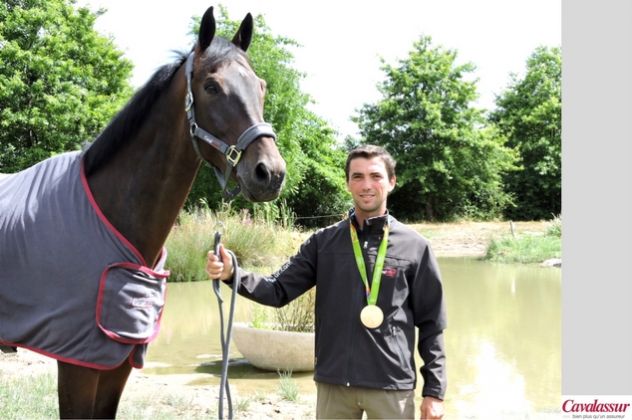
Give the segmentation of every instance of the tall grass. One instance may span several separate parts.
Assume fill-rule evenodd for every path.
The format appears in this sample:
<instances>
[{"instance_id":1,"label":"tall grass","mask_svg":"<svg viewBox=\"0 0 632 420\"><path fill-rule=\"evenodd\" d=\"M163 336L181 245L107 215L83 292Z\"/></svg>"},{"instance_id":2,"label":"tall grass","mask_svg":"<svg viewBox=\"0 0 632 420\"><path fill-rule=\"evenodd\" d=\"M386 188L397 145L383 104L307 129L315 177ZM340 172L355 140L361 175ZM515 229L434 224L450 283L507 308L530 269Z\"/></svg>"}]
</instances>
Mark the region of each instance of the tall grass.
<instances>
[{"instance_id":1,"label":"tall grass","mask_svg":"<svg viewBox=\"0 0 632 420\"><path fill-rule=\"evenodd\" d=\"M217 212L202 208L187 212L183 211L165 243L169 253L167 265L171 272L170 282L179 282L207 280L208 276L205 271L207 252L213 248L214 235L216 230L222 231L222 244L235 253L240 264L246 268L255 271L270 271L276 268L290 256L294 254L305 236L298 230L290 228L292 219L288 212L285 216L262 205L255 208L253 214L246 211L236 212L228 206Z\"/></svg>"},{"instance_id":2,"label":"tall grass","mask_svg":"<svg viewBox=\"0 0 632 420\"><path fill-rule=\"evenodd\" d=\"M182 282L204 280L208 279L205 269L208 250L213 248L215 230L221 231L223 245L235 253L241 266L249 270L264 274L268 274L282 265L298 248L307 235L292 227L293 219L286 207L267 206L264 204L255 206L252 213L245 211L236 212L227 206L217 213L203 207L189 212L182 212L166 243L169 254L167 265L171 272L169 281ZM314 332L314 306L315 296L312 290L284 307L273 311L256 306L252 318L252 325L258 328L266 328L270 327L286 331ZM274 316L274 323L269 322L271 312Z\"/></svg>"},{"instance_id":3,"label":"tall grass","mask_svg":"<svg viewBox=\"0 0 632 420\"><path fill-rule=\"evenodd\" d=\"M562 232L562 221L560 216L556 216L550 223L546 231L546 235L549 236L561 238Z\"/></svg>"},{"instance_id":4,"label":"tall grass","mask_svg":"<svg viewBox=\"0 0 632 420\"><path fill-rule=\"evenodd\" d=\"M489 245L486 258L492 261L512 263L530 263L541 262L547 259L561 257L561 239L557 237L542 235L523 235L516 238L510 236L506 236L498 239L493 239Z\"/></svg>"},{"instance_id":5,"label":"tall grass","mask_svg":"<svg viewBox=\"0 0 632 420\"><path fill-rule=\"evenodd\" d=\"M497 262L516 263L534 263L553 258L561 258L561 243L562 225L560 217L556 217L551 223L544 234L524 234L516 237L508 235L492 239L488 247L485 259Z\"/></svg>"}]
</instances>

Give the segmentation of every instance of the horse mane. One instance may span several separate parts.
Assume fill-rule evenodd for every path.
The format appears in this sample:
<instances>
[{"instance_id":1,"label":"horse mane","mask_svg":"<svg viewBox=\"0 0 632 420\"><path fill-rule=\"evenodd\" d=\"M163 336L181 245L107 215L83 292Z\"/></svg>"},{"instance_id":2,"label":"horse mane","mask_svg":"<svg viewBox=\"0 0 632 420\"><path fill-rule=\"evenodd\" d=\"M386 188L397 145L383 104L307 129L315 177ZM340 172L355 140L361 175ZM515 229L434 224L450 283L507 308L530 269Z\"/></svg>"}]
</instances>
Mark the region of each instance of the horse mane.
<instances>
[{"instance_id":1,"label":"horse mane","mask_svg":"<svg viewBox=\"0 0 632 420\"><path fill-rule=\"evenodd\" d=\"M86 147L84 160L86 175L94 172L119 150L122 145L136 134L146 119L151 113L151 109L160 97L168 88L174 75L187 58L189 53L181 52L176 52L178 59L173 63L165 65L159 68L145 85L137 91L131 99L92 143ZM246 54L242 50L223 38L215 37L207 49L204 58L205 65L212 68L224 61L233 60L239 57L243 58L251 65Z\"/></svg>"},{"instance_id":2,"label":"horse mane","mask_svg":"<svg viewBox=\"0 0 632 420\"><path fill-rule=\"evenodd\" d=\"M186 59L187 53L177 52L178 58L176 62L164 65L157 70L146 84L138 90L128 102L115 116L106 127L86 149L84 159L86 174L93 172L109 159L129 138L134 136L150 113L151 109L158 99L168 88L174 75Z\"/></svg>"}]
</instances>

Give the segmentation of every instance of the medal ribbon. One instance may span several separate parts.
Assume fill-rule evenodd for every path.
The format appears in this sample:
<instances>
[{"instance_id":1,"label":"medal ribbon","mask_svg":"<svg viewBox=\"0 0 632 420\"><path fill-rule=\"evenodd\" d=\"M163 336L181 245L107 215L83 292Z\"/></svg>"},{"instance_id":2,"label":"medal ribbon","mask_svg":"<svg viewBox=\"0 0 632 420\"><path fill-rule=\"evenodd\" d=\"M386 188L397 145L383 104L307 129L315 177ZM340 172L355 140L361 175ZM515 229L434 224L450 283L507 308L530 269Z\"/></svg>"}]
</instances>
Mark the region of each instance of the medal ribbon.
<instances>
[{"instance_id":1,"label":"medal ribbon","mask_svg":"<svg viewBox=\"0 0 632 420\"><path fill-rule=\"evenodd\" d=\"M367 297L367 301L369 305L374 305L376 304L381 282L381 278L387 247L389 232L389 227L387 223L384 228L384 235L379 247L376 261L373 273L371 287L368 283L367 272L359 241L357 232L351 220L349 219L352 244L356 262L364 285Z\"/></svg>"}]
</instances>

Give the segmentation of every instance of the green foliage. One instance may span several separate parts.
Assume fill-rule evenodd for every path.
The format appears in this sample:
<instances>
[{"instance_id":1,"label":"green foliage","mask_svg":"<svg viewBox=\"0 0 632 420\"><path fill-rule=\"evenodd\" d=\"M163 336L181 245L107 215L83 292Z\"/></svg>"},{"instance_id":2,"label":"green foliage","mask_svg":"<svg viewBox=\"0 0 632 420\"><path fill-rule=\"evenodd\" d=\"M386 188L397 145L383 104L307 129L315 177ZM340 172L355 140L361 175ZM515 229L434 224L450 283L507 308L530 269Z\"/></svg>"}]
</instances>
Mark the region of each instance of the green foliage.
<instances>
[{"instance_id":1,"label":"green foliage","mask_svg":"<svg viewBox=\"0 0 632 420\"><path fill-rule=\"evenodd\" d=\"M510 218L524 220L548 219L551 214L559 214L561 209L561 52L559 48L539 47L527 60L525 77L521 79L514 75L508 88L496 101L497 110L490 116L508 140L508 145L514 149L519 156L520 171L508 172L505 177L506 190L514 196L515 206L507 208L505 215Z\"/></svg>"},{"instance_id":2,"label":"green foliage","mask_svg":"<svg viewBox=\"0 0 632 420\"><path fill-rule=\"evenodd\" d=\"M312 142L309 146L305 147L306 161L306 167L304 175L299 184L296 193L290 195L287 202L296 215L299 224L306 227L317 227L329 224L340 219L352 205L351 197L347 192L344 171L346 159L346 150L332 147L326 139L329 134L317 135L306 138L305 142Z\"/></svg>"},{"instance_id":3,"label":"green foliage","mask_svg":"<svg viewBox=\"0 0 632 420\"><path fill-rule=\"evenodd\" d=\"M75 8L72 0L9 0L0 3L0 110L0 172L15 172L57 153L80 148L80 144L96 136L131 93L128 81L133 67L114 46L112 41L98 34L93 28L97 15L85 8Z\"/></svg>"},{"instance_id":4,"label":"green foliage","mask_svg":"<svg viewBox=\"0 0 632 420\"><path fill-rule=\"evenodd\" d=\"M254 328L261 329L270 329L270 313L274 308L261 305L254 305L252 308L252 312L250 325Z\"/></svg>"},{"instance_id":5,"label":"green foliage","mask_svg":"<svg viewBox=\"0 0 632 420\"><path fill-rule=\"evenodd\" d=\"M235 411L238 413L246 413L248 410L253 400L250 398L241 398L239 399L238 399L235 407Z\"/></svg>"},{"instance_id":6,"label":"green foliage","mask_svg":"<svg viewBox=\"0 0 632 420\"><path fill-rule=\"evenodd\" d=\"M165 245L168 250L168 264L171 274L169 278L169 282L181 282L209 280L205 270L206 260L206 253L213 248L214 230L218 223L217 218L209 212L200 210L195 212L181 212L178 221L168 237Z\"/></svg>"},{"instance_id":7,"label":"green foliage","mask_svg":"<svg viewBox=\"0 0 632 420\"><path fill-rule=\"evenodd\" d=\"M208 281L208 276L205 270L208 251L213 249L214 233L219 229L222 233L222 244L235 253L239 262L244 268L266 274L273 271L296 252L305 235L292 227L293 223L291 218L275 212L279 208L264 202L253 215L247 209L236 212L229 206L225 205L221 211L215 212L201 206L195 210L181 212L177 223L167 239L166 246L169 252L168 267L171 272L169 282ZM314 332L315 288L281 308L267 308L256 305L251 322L254 328L272 328L287 331ZM287 220L285 225L278 223L277 220ZM273 325L268 321L273 317Z\"/></svg>"},{"instance_id":8,"label":"green foliage","mask_svg":"<svg viewBox=\"0 0 632 420\"><path fill-rule=\"evenodd\" d=\"M546 235L549 236L561 238L562 234L562 221L560 216L556 216L551 222L550 226L548 227L546 231Z\"/></svg>"},{"instance_id":9,"label":"green foliage","mask_svg":"<svg viewBox=\"0 0 632 420\"><path fill-rule=\"evenodd\" d=\"M547 236L525 235L517 238L509 236L492 240L489 246L487 253L486 258L492 261L510 263L532 263L541 262L547 259L554 258L560 258L561 254L561 239L553 236Z\"/></svg>"},{"instance_id":10,"label":"green foliage","mask_svg":"<svg viewBox=\"0 0 632 420\"><path fill-rule=\"evenodd\" d=\"M399 217L417 220L448 220L456 217L469 216L480 218L497 217L508 203L510 198L503 192L502 175L512 169L515 157L505 145L505 139L495 128L486 126L483 112L470 106L477 97L475 83L466 77L474 70L473 64L456 65L456 52L432 46L430 37L421 37L414 45L407 58L399 62L399 66L384 65L385 79L379 86L382 97L377 103L364 105L356 119L360 128L363 142L379 144L385 147L397 161L398 188L390 197L389 206Z\"/></svg>"},{"instance_id":11,"label":"green foliage","mask_svg":"<svg viewBox=\"0 0 632 420\"><path fill-rule=\"evenodd\" d=\"M59 415L58 410L56 386L56 379L54 375L48 374L43 374L39 375L26 375L16 376L0 375L0 407L2 407L2 419L8 419L43 418L58 418Z\"/></svg>"},{"instance_id":12,"label":"green foliage","mask_svg":"<svg viewBox=\"0 0 632 420\"><path fill-rule=\"evenodd\" d=\"M278 137L278 146L287 165L286 180L281 197L298 217L315 216L343 211L347 195L344 185L344 172L338 163L346 158L345 152L336 146L334 132L326 123L307 108L312 99L300 90L300 82L304 75L292 67L294 57L290 49L299 47L295 41L285 37L274 35L266 24L263 16L255 16L255 28L252 41L248 50L249 58L256 72L267 84L264 112L264 118L273 125ZM187 208L192 208L203 198L213 208L217 208L221 202L221 193L211 169L205 167L200 172L187 202ZM217 34L231 40L241 21L231 21L225 8L220 6L217 18ZM234 202L237 207L253 209L253 205L239 196ZM196 33L200 18L195 18L192 33ZM322 200L323 195L317 192L321 185L328 200ZM316 208L304 205L313 202L323 203Z\"/></svg>"},{"instance_id":13,"label":"green foliage","mask_svg":"<svg viewBox=\"0 0 632 420\"><path fill-rule=\"evenodd\" d=\"M267 212L260 212L253 216L246 210L236 212L226 205L222 210L215 212L203 207L189 212L183 211L166 241L166 246L169 252L168 263L171 274L169 281L174 282L207 280L208 276L205 271L207 254L213 248L214 234L217 229L222 232L222 243L236 254L241 265L248 269L263 271L276 267L295 252L302 240L302 234L295 230L285 228L277 223L265 219ZM282 215L274 218L283 219Z\"/></svg>"},{"instance_id":14,"label":"green foliage","mask_svg":"<svg viewBox=\"0 0 632 420\"><path fill-rule=\"evenodd\" d=\"M535 263L544 261L553 258L561 258L561 234L562 230L561 219L556 217L551 223L544 234L525 234L515 237L510 235L506 235L499 238L492 239L489 245L485 258L492 261L510 263Z\"/></svg>"},{"instance_id":15,"label":"green foliage","mask_svg":"<svg viewBox=\"0 0 632 420\"><path fill-rule=\"evenodd\" d=\"M299 398L299 391L297 383L293 380L292 375L292 370L288 371L278 371L279 379L279 395L285 400L293 402L297 402Z\"/></svg>"}]
</instances>

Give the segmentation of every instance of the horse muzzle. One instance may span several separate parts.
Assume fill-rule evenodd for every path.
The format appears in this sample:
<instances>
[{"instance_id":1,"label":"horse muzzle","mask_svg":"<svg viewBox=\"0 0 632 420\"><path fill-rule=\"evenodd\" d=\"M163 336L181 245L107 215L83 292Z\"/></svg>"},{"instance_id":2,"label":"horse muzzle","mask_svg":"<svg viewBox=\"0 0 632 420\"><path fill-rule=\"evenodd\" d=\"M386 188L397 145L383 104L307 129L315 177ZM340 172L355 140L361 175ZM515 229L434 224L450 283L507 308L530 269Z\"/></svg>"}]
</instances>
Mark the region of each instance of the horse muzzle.
<instances>
[{"instance_id":1,"label":"horse muzzle","mask_svg":"<svg viewBox=\"0 0 632 420\"><path fill-rule=\"evenodd\" d=\"M237 168L237 177L242 193L247 200L254 202L260 202L271 201L279 197L285 178L286 168L286 164L279 152L273 137L260 137L245 150L241 161Z\"/></svg>"}]
</instances>

